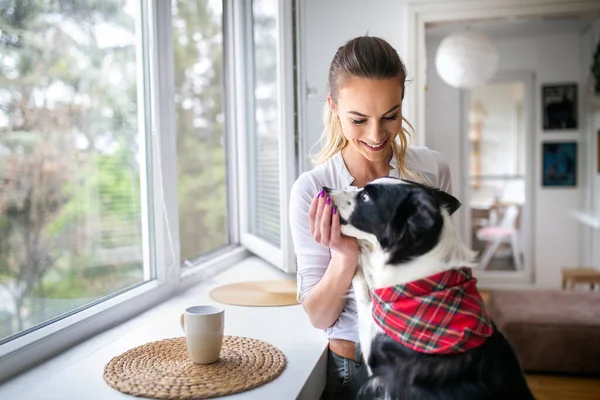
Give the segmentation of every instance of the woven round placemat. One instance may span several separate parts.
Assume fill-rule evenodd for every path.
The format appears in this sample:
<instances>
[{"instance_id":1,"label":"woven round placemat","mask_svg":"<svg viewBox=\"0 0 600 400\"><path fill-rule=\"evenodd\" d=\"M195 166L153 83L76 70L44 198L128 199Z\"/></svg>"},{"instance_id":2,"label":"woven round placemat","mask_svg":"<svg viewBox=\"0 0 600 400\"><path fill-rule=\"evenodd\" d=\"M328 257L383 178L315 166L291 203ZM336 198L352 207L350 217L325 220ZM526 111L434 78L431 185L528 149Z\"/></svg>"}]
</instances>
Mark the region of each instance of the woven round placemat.
<instances>
[{"instance_id":1,"label":"woven round placemat","mask_svg":"<svg viewBox=\"0 0 600 400\"><path fill-rule=\"evenodd\" d=\"M235 336L225 336L219 360L213 364L201 365L192 363L188 355L185 337L166 339L141 345L113 358L105 367L104 378L109 385L121 392L135 396L162 399L188 399L211 398L238 393L260 386L278 377L285 368L286 358L280 350L273 346L257 339Z\"/></svg>"},{"instance_id":2,"label":"woven round placemat","mask_svg":"<svg viewBox=\"0 0 600 400\"><path fill-rule=\"evenodd\" d=\"M297 291L296 280L286 280L253 281L241 282L226 285L215 288L210 292L210 297L214 300L222 303L241 306L252 306L256 307L267 306L286 306L299 304L297 300Z\"/></svg>"}]
</instances>

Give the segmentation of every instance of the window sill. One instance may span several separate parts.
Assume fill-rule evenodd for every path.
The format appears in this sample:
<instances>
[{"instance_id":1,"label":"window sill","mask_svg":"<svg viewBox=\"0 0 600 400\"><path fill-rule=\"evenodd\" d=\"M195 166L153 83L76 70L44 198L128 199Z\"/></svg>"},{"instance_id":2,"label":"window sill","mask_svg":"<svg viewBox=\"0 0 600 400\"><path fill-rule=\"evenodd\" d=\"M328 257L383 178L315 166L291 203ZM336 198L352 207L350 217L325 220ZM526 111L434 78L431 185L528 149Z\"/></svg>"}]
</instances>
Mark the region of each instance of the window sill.
<instances>
[{"instance_id":1,"label":"window sill","mask_svg":"<svg viewBox=\"0 0 600 400\"><path fill-rule=\"evenodd\" d=\"M132 348L151 341L182 336L178 318L186 307L198 304L216 304L209 296L210 289L217 286L243 280L281 279L291 277L255 257L250 257L205 282L191 287L180 294L126 322L93 337L3 384L0 388L0 398L39 399L116 399L133 398L110 387L103 379L103 368L112 358ZM279 348L287 357L287 366L283 373L275 380L252 390L235 395L235 399L311 399L318 398L325 384L326 356L327 342L325 334L311 326L301 306L273 307L258 307L254 308L225 305L225 334L253 337L270 343Z\"/></svg>"}]
</instances>

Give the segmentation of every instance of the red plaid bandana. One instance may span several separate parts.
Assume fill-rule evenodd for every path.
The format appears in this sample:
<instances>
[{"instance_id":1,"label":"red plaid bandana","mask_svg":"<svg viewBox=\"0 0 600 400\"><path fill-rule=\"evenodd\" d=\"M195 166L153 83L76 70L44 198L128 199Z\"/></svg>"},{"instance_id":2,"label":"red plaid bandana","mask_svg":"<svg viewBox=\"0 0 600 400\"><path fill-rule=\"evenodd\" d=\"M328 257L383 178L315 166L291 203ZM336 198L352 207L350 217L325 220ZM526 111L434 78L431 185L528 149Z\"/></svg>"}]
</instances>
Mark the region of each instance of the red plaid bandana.
<instances>
[{"instance_id":1,"label":"red plaid bandana","mask_svg":"<svg viewBox=\"0 0 600 400\"><path fill-rule=\"evenodd\" d=\"M476 280L472 275L470 268L463 267L444 272L416 281L401 285L371 290L371 296L373 303L373 316L376 323L390 336L408 348L422 353L441 354L460 353L482 345L493 332L492 322L485 310L482 298L476 288Z\"/></svg>"}]
</instances>

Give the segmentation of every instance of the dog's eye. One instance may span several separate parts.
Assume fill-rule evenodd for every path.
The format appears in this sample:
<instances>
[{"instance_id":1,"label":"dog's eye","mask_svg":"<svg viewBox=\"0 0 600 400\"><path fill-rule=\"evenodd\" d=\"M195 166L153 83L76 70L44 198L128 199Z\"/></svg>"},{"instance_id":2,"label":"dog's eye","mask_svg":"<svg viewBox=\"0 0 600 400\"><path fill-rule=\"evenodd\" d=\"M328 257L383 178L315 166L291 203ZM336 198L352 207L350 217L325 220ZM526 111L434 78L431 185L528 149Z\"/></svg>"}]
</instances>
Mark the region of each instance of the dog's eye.
<instances>
[{"instance_id":1,"label":"dog's eye","mask_svg":"<svg viewBox=\"0 0 600 400\"><path fill-rule=\"evenodd\" d=\"M362 192L360 195L361 200L364 202L368 202L370 199L369 195L365 192Z\"/></svg>"}]
</instances>

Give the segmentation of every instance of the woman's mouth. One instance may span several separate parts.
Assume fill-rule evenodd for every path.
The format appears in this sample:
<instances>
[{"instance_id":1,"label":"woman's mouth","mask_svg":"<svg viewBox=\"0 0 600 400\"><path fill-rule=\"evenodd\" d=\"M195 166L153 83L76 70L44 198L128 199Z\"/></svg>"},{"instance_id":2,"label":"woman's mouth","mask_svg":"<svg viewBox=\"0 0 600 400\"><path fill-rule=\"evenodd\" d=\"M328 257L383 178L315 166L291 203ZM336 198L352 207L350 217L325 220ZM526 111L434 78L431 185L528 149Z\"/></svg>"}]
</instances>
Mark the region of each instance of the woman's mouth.
<instances>
[{"instance_id":1,"label":"woman's mouth","mask_svg":"<svg viewBox=\"0 0 600 400\"><path fill-rule=\"evenodd\" d=\"M387 141L387 139L380 143L369 143L362 141L360 142L367 147L369 150L374 151L380 151L384 149Z\"/></svg>"}]
</instances>

